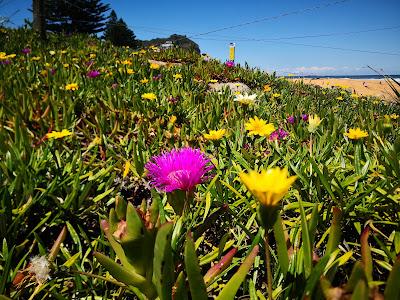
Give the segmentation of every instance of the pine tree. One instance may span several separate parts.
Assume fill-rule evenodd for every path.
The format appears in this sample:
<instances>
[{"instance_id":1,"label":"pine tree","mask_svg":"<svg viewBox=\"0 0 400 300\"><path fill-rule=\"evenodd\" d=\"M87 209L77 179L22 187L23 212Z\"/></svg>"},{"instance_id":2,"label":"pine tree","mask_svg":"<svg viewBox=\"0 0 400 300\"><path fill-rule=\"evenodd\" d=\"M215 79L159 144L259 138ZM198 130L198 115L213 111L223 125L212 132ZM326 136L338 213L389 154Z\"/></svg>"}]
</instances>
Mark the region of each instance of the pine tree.
<instances>
[{"instance_id":1,"label":"pine tree","mask_svg":"<svg viewBox=\"0 0 400 300\"><path fill-rule=\"evenodd\" d=\"M127 46L134 47L138 46L138 42L134 33L127 25L122 18L118 19L116 14L114 10L112 10L109 16L108 21L106 24L106 28L103 37L104 39L109 41L113 44L117 46Z\"/></svg>"},{"instance_id":2,"label":"pine tree","mask_svg":"<svg viewBox=\"0 0 400 300\"><path fill-rule=\"evenodd\" d=\"M76 33L82 33L93 34L104 31L105 27L105 21L108 19L103 15L110 9L108 4L101 3L101 0L46 0L46 28L51 31L56 32L63 32L67 34Z\"/></svg>"}]
</instances>

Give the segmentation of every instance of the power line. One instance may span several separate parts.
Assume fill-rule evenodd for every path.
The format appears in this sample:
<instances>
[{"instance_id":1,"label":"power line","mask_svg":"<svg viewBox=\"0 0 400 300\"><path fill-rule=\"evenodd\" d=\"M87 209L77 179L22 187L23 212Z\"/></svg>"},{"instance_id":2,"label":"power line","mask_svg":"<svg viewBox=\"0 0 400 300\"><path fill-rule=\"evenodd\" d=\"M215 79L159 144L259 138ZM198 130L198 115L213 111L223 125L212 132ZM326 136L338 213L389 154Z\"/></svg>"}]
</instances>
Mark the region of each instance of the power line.
<instances>
[{"instance_id":1,"label":"power line","mask_svg":"<svg viewBox=\"0 0 400 300\"><path fill-rule=\"evenodd\" d=\"M364 33L380 31L400 29L400 25L396 26L386 27L382 27L371 29L355 31L345 32L324 33L320 34L306 35L283 37L273 38L252 38L235 36L217 35L211 35L209 40L220 40L217 38L224 38L220 41L258 41L269 40L267 41L274 40L286 40L308 38L312 38L333 36L340 35L348 35ZM151 33L162 34L164 33L159 31L178 33L189 35L196 35L197 33L188 32L184 32L177 30L161 28L154 27L140 26L135 26L135 31L149 32ZM200 38L205 40L209 38ZM143 27L145 29L139 29Z\"/></svg>"},{"instance_id":2,"label":"power line","mask_svg":"<svg viewBox=\"0 0 400 300\"><path fill-rule=\"evenodd\" d=\"M197 36L207 35L213 33L227 30L250 25L271 20L279 19L280 18L298 14L311 11L328 7L336 5L350 1L351 0L342 0L338 1L335 1L307 8L289 12L283 13L275 16L267 17L234 25L230 26L228 26L201 33L188 37L191 38Z\"/></svg>"},{"instance_id":3,"label":"power line","mask_svg":"<svg viewBox=\"0 0 400 300\"><path fill-rule=\"evenodd\" d=\"M269 39L259 39L251 38L240 40L236 40L243 42L261 42L278 43L299 46L304 46L308 47L329 49L356 52L360 52L365 53L387 55L396 56L400 56L400 54L380 51L374 50L367 50L346 48L329 46L309 44L299 43L285 42L281 40L288 39L294 39L306 37L307 36L300 36L298 37L293 37ZM400 26L392 26L394 27L389 27L374 29L358 31L341 33L335 33L316 35L312 35L312 37L323 36L327 36L349 34L353 34L383 30L387 30L391 29L400 28ZM220 39L212 38L194 37L193 40L203 40L226 41L232 41L232 39ZM141 31L150 32L159 34L161 33L153 31L145 30L138 30Z\"/></svg>"},{"instance_id":4,"label":"power line","mask_svg":"<svg viewBox=\"0 0 400 300\"><path fill-rule=\"evenodd\" d=\"M373 54L391 55L394 56L400 56L398 53L393 53L371 50L353 49L349 48L335 47L321 45L317 45L298 43L286 42L280 41L287 39L294 39L314 37L318 37L338 35L346 35L369 32L385 30L390 30L400 28L400 26L395 26L391 27L388 27L357 31L352 32L336 33L320 34L316 35L300 36L266 39L248 39L244 38L243 41L277 42L290 45L302 46L337 50L368 53ZM344 3L351 0L340 0L298 10L284 13L275 16L267 17L262 18L230 26L223 27L201 33L196 33L184 38L188 38L201 39L199 36L209 35L209 34L236 28L267 21L298 14L307 12L332 6ZM67 3L77 8L82 9L82 8L66 0L63 0ZM133 30L133 27L127 26L129 28ZM182 38L174 41L184 40ZM155 33L159 34L158 32L148 31Z\"/></svg>"},{"instance_id":5,"label":"power line","mask_svg":"<svg viewBox=\"0 0 400 300\"><path fill-rule=\"evenodd\" d=\"M199 36L208 35L212 33L218 32L241 27L250 25L271 20L275 20L280 18L312 11L340 4L351 1L352 0L337 0L326 3L293 11L283 13L273 16L265 17L242 23L234 25L219 28L209 31L201 33L196 33L184 38L193 38ZM63 1L79 9L83 9L67 0ZM129 26L128 27L133 30L133 28ZM178 41L180 40L175 40Z\"/></svg>"},{"instance_id":6,"label":"power line","mask_svg":"<svg viewBox=\"0 0 400 300\"><path fill-rule=\"evenodd\" d=\"M320 45L307 44L278 41L262 41L264 42L281 43L291 45L299 46L303 46L317 48L322 48L327 49L338 50L356 52L368 53L373 54L377 54L395 56L400 56L400 53L394 53L371 50L367 50L355 49L348 48L336 47Z\"/></svg>"},{"instance_id":7,"label":"power line","mask_svg":"<svg viewBox=\"0 0 400 300\"><path fill-rule=\"evenodd\" d=\"M363 30L347 32L341 32L321 34L307 35L296 36L272 38L254 38L231 36L221 36L215 35L216 39L214 36L210 36L210 38L201 38L203 37L195 38L194 39L210 40L221 41L238 41L245 42L250 41L248 42L255 41L269 41L288 40L295 39L312 38L333 36L346 35L350 35L364 33L380 31L400 29L400 25L397 26L385 27ZM144 32L148 32L158 34L163 34L162 32L151 30L139 29L135 29L135 31ZM181 33L187 35L194 34L189 32L183 32L168 30L163 30L177 33ZM140 28L155 28L153 27L148 27L140 26ZM223 37L221 39L217 37Z\"/></svg>"}]
</instances>

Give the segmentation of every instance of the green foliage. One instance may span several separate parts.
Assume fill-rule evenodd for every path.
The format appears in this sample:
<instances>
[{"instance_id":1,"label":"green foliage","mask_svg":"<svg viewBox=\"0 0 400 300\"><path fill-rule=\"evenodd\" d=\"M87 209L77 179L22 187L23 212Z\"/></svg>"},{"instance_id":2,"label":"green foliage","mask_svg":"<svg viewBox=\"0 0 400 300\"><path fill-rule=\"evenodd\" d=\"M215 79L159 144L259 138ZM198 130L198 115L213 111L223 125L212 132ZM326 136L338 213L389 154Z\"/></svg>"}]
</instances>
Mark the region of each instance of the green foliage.
<instances>
[{"instance_id":1,"label":"green foliage","mask_svg":"<svg viewBox=\"0 0 400 300\"><path fill-rule=\"evenodd\" d=\"M98 297L108 299L170 297L171 285L177 299L190 299L190 280L202 280L208 297L224 295L228 286L236 289L236 297L263 298L266 294L263 231L257 219L257 203L238 179L239 172L253 169L260 170L275 166L287 167L290 174L298 177L279 207L280 215L270 232L274 299L323 298L340 289L345 296L359 297L383 294L396 297L399 269L398 256L400 252L400 196L399 105L365 97L353 98L349 92L339 89L325 89L288 81L246 66L227 67L214 59L206 61L196 53L182 49L133 51L128 48L117 48L91 37L76 34L69 37L50 34L48 42L43 45L31 30L0 30L0 52L17 55L0 61L0 293L13 299L46 298ZM153 156L167 150L189 145L203 150L214 163L213 178L198 186L189 207L180 217L169 204L168 196L149 187L145 164ZM267 137L248 136L244 124L255 115L290 133L284 140L271 141ZM246 106L234 101L234 93L227 89L215 93L208 86L210 80L245 83L258 98L254 106ZM40 284L27 272L32 256L48 256L51 270L50 278ZM323 121L311 138L301 114L317 114ZM368 138L351 140L342 134L357 126L368 132ZM207 141L202 134L218 129L226 129L227 135L219 141ZM72 134L59 139L46 139L47 132L69 130ZM150 69L149 59L170 62L157 69ZM157 100L142 100L143 93L155 93ZM86 76L90 70L99 70L100 76L93 78ZM247 259L249 250L259 246L260 251ZM66 84L78 84L77 90L66 90ZM30 47L31 54L22 54L21 49ZM287 121L287 116L295 116L294 125ZM265 91L263 85L270 85L271 91ZM121 221L128 223L124 233ZM193 240L185 238L192 231Z\"/></svg>"},{"instance_id":2,"label":"green foliage","mask_svg":"<svg viewBox=\"0 0 400 300\"><path fill-rule=\"evenodd\" d=\"M109 9L109 4L103 4L101 0L79 0L71 1L45 0L45 10L46 16L45 15L46 29L55 32L68 34L77 33L93 34L96 33L101 32L106 28L104 27L106 18L104 15Z\"/></svg>"},{"instance_id":3,"label":"green foliage","mask_svg":"<svg viewBox=\"0 0 400 300\"><path fill-rule=\"evenodd\" d=\"M116 14L114 10L112 10L108 18L105 28L104 33L102 38L106 40L111 42L114 46L122 46L137 47L139 44L139 42L135 40L135 36L133 32L127 25L122 18L118 19Z\"/></svg>"}]
</instances>

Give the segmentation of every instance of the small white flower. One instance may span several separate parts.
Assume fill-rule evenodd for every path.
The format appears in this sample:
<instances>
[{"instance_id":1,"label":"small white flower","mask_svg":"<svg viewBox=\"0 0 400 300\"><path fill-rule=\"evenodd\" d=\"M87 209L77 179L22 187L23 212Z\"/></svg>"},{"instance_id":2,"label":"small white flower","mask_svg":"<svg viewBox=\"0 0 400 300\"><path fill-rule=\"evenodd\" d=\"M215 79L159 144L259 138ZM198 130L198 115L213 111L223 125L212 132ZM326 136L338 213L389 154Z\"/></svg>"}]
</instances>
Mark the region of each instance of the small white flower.
<instances>
[{"instance_id":1,"label":"small white flower","mask_svg":"<svg viewBox=\"0 0 400 300\"><path fill-rule=\"evenodd\" d=\"M258 96L256 94L248 95L246 92L244 95L240 94L236 95L234 101L240 102L240 103L248 105L253 104L257 101L256 97Z\"/></svg>"},{"instance_id":2,"label":"small white flower","mask_svg":"<svg viewBox=\"0 0 400 300\"><path fill-rule=\"evenodd\" d=\"M32 258L31 259L30 264L27 270L36 280L39 284L43 283L48 279L51 277L49 276L50 270L50 263L45 256L36 256Z\"/></svg>"}]
</instances>

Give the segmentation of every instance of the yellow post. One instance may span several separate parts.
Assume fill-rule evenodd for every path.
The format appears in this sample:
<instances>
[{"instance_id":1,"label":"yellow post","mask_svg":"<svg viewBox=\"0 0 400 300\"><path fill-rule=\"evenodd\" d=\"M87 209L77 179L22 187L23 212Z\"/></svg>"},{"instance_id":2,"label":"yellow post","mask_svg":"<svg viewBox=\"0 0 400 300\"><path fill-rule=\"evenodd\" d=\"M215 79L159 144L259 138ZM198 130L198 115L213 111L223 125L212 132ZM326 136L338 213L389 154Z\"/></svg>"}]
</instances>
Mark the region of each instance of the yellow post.
<instances>
[{"instance_id":1,"label":"yellow post","mask_svg":"<svg viewBox=\"0 0 400 300\"><path fill-rule=\"evenodd\" d=\"M229 48L229 61L234 61L235 59L235 43L230 43Z\"/></svg>"}]
</instances>

